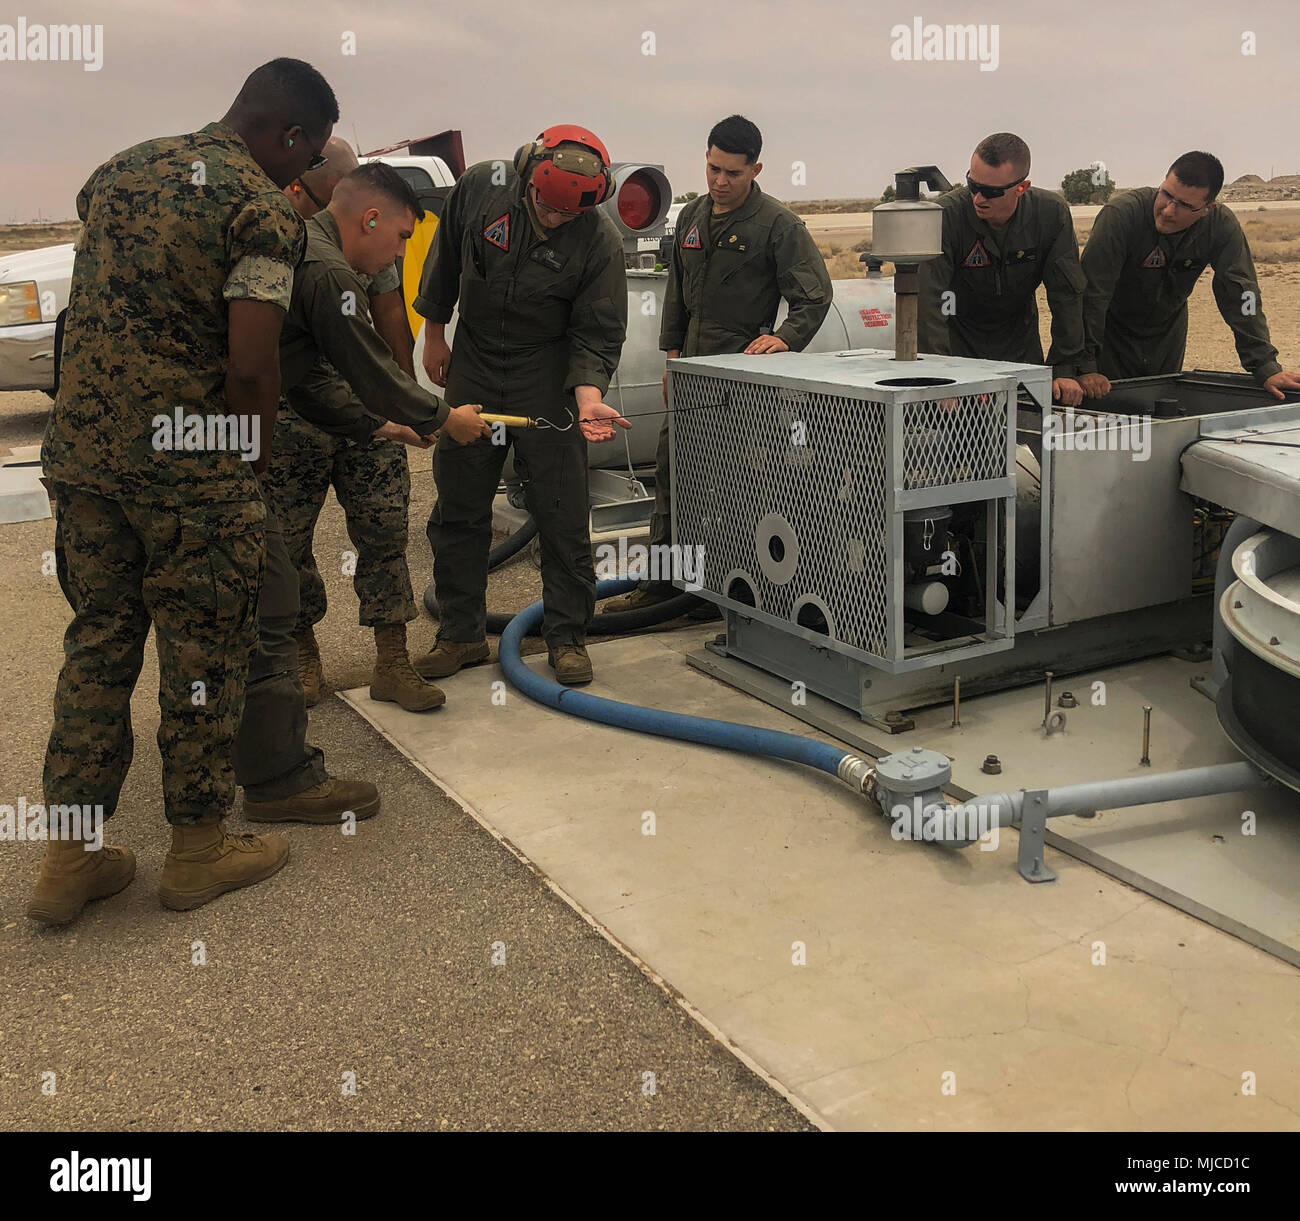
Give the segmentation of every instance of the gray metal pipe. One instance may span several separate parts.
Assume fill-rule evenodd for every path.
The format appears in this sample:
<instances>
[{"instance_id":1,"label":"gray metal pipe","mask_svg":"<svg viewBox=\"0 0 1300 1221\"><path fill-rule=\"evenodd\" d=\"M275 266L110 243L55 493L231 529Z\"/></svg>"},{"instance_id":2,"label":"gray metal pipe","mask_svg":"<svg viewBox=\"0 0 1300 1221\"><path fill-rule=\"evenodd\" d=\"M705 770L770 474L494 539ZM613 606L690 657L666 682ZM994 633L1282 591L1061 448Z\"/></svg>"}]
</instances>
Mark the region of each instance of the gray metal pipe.
<instances>
[{"instance_id":1,"label":"gray metal pipe","mask_svg":"<svg viewBox=\"0 0 1300 1221\"><path fill-rule=\"evenodd\" d=\"M1257 787L1269 782L1269 777L1251 763L1241 761L1133 778L1120 778L1046 789L1045 816L1050 818L1199 797ZM944 815L945 839L951 842L970 842L970 836L958 834L957 811L973 806L986 829L1020 822L1025 800L1025 789L1015 793L990 793L947 806Z\"/></svg>"}]
</instances>

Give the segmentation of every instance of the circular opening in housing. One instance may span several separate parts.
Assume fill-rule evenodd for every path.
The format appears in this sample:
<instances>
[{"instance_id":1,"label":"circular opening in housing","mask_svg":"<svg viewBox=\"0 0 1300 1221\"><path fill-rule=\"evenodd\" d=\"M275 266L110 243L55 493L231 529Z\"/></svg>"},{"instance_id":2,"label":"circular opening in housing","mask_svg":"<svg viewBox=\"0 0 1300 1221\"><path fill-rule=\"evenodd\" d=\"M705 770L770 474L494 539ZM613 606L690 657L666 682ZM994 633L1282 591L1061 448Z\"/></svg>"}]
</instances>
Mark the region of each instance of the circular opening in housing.
<instances>
[{"instance_id":1,"label":"circular opening in housing","mask_svg":"<svg viewBox=\"0 0 1300 1221\"><path fill-rule=\"evenodd\" d=\"M923 387L955 384L955 379L936 377L912 376L914 377L898 377L877 379L877 384L881 385L911 387Z\"/></svg>"},{"instance_id":2,"label":"circular opening in housing","mask_svg":"<svg viewBox=\"0 0 1300 1221\"><path fill-rule=\"evenodd\" d=\"M796 616L796 622L800 626L816 633L829 636L830 632L829 624L821 608L814 603L806 603L800 607Z\"/></svg>"},{"instance_id":3,"label":"circular opening in housing","mask_svg":"<svg viewBox=\"0 0 1300 1221\"><path fill-rule=\"evenodd\" d=\"M779 564L785 559L785 547L784 542L779 536L774 534L769 540L768 545L768 550L773 561Z\"/></svg>"},{"instance_id":4,"label":"circular opening in housing","mask_svg":"<svg viewBox=\"0 0 1300 1221\"><path fill-rule=\"evenodd\" d=\"M756 597L752 587L744 578L736 577L731 580L727 587L727 596L730 600L753 607L757 605Z\"/></svg>"}]
</instances>

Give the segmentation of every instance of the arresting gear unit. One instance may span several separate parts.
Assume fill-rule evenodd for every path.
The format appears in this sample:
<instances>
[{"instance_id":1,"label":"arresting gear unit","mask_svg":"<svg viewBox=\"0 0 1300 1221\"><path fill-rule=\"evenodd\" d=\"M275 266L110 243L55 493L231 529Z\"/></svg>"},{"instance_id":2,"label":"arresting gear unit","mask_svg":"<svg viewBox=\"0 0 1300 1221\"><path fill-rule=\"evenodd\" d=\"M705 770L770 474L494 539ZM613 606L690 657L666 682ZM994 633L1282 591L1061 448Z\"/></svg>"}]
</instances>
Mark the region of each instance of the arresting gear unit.
<instances>
[{"instance_id":1,"label":"arresting gear unit","mask_svg":"<svg viewBox=\"0 0 1300 1221\"><path fill-rule=\"evenodd\" d=\"M824 729L844 726L824 711L835 706L874 729L894 734L913 727L908 711L952 699L958 674L963 694L974 694L1180 649L1202 649L1213 624L1212 675L1200 688L1215 701L1220 724L1247 762L978 799L997 823L1021 827L1020 872L1031 881L1051 880L1041 856L1047 818L1279 783L1300 790L1300 737L1292 711L1300 697L1300 402L1268 404L1245 375L1196 372L1119 382L1108 397L1075 409L1052 408L1050 368L916 353L915 265L940 253L940 208L918 198L928 167L898 175L898 202L875 209L873 255L896 262L896 349L702 357L669 361L674 545L703 548L702 596L723 610L726 631L689 660L698 667ZM914 747L878 760L855 780L888 811L897 804L920 807L943 842L965 845L958 806L942 796L952 774L944 755ZM791 703L793 683L821 699Z\"/></svg>"}]
</instances>

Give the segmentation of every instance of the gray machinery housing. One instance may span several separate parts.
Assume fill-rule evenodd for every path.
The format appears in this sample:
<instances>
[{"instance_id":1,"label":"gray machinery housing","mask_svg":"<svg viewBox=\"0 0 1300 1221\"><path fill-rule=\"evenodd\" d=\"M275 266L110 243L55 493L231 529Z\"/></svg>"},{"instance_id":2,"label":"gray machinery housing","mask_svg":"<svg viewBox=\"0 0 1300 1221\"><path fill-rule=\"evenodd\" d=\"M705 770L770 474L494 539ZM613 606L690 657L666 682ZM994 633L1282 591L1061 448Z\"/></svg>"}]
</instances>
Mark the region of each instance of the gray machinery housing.
<instances>
[{"instance_id":1,"label":"gray machinery housing","mask_svg":"<svg viewBox=\"0 0 1300 1221\"><path fill-rule=\"evenodd\" d=\"M1213 569L1205 559L1219 541L1206 533L1206 512L1181 485L1183 454L1217 429L1298 419L1293 403L1274 405L1245 375L1190 373L1116 383L1111 395L1070 412L1050 405L1050 369L931 355L900 363L887 349L688 358L669 362L674 544L703 548L703 596L725 610L726 632L708 648L720 662L709 671L800 716L787 684L796 682L880 729L896 732L912 727L905 710L949 700L957 676L966 694L1039 680L1044 669L1070 673L1204 643L1212 633ZM746 666L785 680L785 687L748 681Z\"/></svg>"}]
</instances>

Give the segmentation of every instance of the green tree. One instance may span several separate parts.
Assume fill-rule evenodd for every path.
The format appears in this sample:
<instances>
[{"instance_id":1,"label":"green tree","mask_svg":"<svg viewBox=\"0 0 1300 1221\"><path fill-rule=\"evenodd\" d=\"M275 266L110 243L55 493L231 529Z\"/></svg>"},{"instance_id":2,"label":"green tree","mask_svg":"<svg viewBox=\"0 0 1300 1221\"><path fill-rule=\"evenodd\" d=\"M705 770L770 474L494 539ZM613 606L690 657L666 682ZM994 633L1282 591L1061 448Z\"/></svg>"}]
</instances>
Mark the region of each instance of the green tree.
<instances>
[{"instance_id":1,"label":"green tree","mask_svg":"<svg viewBox=\"0 0 1300 1221\"><path fill-rule=\"evenodd\" d=\"M673 203L682 203L689 202L697 198L699 194L697 191L689 191L681 195L674 197Z\"/></svg>"},{"instance_id":2,"label":"green tree","mask_svg":"<svg viewBox=\"0 0 1300 1221\"><path fill-rule=\"evenodd\" d=\"M879 203L887 203L895 201L896 197L895 185L891 184L885 188L880 197Z\"/></svg>"},{"instance_id":3,"label":"green tree","mask_svg":"<svg viewBox=\"0 0 1300 1221\"><path fill-rule=\"evenodd\" d=\"M1100 163L1074 170L1066 175L1061 182L1061 189L1067 204L1103 204L1107 202L1115 190L1115 185L1105 166Z\"/></svg>"}]
</instances>

